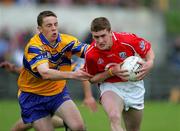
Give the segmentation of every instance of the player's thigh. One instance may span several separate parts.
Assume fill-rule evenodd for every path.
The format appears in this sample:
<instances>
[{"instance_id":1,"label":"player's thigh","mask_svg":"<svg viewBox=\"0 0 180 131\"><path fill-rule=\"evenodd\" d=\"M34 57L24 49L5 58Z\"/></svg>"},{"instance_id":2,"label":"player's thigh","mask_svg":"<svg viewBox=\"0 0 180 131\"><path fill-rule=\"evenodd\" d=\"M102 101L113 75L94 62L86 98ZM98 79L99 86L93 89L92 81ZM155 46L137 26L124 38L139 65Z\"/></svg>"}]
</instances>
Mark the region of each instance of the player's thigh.
<instances>
[{"instance_id":1,"label":"player's thigh","mask_svg":"<svg viewBox=\"0 0 180 131\"><path fill-rule=\"evenodd\" d=\"M141 128L140 127L142 120L143 114L143 110L139 110L131 108L127 111L124 111L123 114L124 121L127 131L133 131L131 130L135 131L137 131Z\"/></svg>"},{"instance_id":2,"label":"player's thigh","mask_svg":"<svg viewBox=\"0 0 180 131\"><path fill-rule=\"evenodd\" d=\"M44 117L33 122L33 124L32 124L34 129L37 131L54 131L54 128L52 124L51 117L49 116L45 116L47 117Z\"/></svg>"},{"instance_id":3,"label":"player's thigh","mask_svg":"<svg viewBox=\"0 0 180 131\"><path fill-rule=\"evenodd\" d=\"M64 124L62 118L58 117L60 116L54 115L52 117L52 123L55 128L64 127Z\"/></svg>"},{"instance_id":4,"label":"player's thigh","mask_svg":"<svg viewBox=\"0 0 180 131\"><path fill-rule=\"evenodd\" d=\"M61 117L66 123L66 124L71 123L78 123L83 124L83 121L79 110L76 105L72 100L67 100L69 101L65 101L56 111L55 114Z\"/></svg>"},{"instance_id":5,"label":"player's thigh","mask_svg":"<svg viewBox=\"0 0 180 131\"><path fill-rule=\"evenodd\" d=\"M124 105L123 99L114 92L112 91L106 91L102 94L101 99L102 106L103 106L105 110L108 114L114 112L121 113L123 111Z\"/></svg>"}]
</instances>

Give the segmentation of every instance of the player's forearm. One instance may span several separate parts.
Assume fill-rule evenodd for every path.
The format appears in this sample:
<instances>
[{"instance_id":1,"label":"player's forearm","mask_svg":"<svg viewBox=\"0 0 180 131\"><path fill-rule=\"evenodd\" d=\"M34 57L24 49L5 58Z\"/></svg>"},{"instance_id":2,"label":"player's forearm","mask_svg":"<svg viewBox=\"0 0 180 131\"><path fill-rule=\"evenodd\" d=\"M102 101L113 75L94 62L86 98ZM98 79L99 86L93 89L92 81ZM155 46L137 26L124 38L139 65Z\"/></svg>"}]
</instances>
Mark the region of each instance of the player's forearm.
<instances>
[{"instance_id":1,"label":"player's forearm","mask_svg":"<svg viewBox=\"0 0 180 131\"><path fill-rule=\"evenodd\" d=\"M62 78L62 80L66 79L70 79L75 78L74 73L75 72L69 72L59 71L51 69L49 69L43 72L41 72L41 75L43 79L50 80L61 80Z\"/></svg>"},{"instance_id":2,"label":"player's forearm","mask_svg":"<svg viewBox=\"0 0 180 131\"><path fill-rule=\"evenodd\" d=\"M154 53L152 49L150 49L147 53L145 58L146 62L150 63L151 65L152 66L153 66L155 57Z\"/></svg>"},{"instance_id":3,"label":"player's forearm","mask_svg":"<svg viewBox=\"0 0 180 131\"><path fill-rule=\"evenodd\" d=\"M14 69L14 73L20 74L20 73L22 69L23 68L15 66Z\"/></svg>"},{"instance_id":4,"label":"player's forearm","mask_svg":"<svg viewBox=\"0 0 180 131\"><path fill-rule=\"evenodd\" d=\"M50 70L48 63L42 63L44 64L39 64L41 65L37 66L37 71L39 72L43 79L48 80L58 80L65 79L63 80L68 79L76 78L76 74L73 72L69 72L65 71L67 72L51 69Z\"/></svg>"},{"instance_id":5,"label":"player's forearm","mask_svg":"<svg viewBox=\"0 0 180 131\"><path fill-rule=\"evenodd\" d=\"M12 73L20 74L22 68L15 65L16 64L13 64L9 65L10 66L6 69L8 70Z\"/></svg>"},{"instance_id":6,"label":"player's forearm","mask_svg":"<svg viewBox=\"0 0 180 131\"><path fill-rule=\"evenodd\" d=\"M82 81L82 85L84 86L82 86L84 93L85 98L87 98L92 97L91 84L90 85L89 81Z\"/></svg>"},{"instance_id":7,"label":"player's forearm","mask_svg":"<svg viewBox=\"0 0 180 131\"><path fill-rule=\"evenodd\" d=\"M89 80L91 83L99 83L99 82L103 82L104 80L112 76L112 74L110 74L109 70L106 71L98 74L97 74L91 78L92 78ZM112 72L111 73L112 73Z\"/></svg>"}]
</instances>

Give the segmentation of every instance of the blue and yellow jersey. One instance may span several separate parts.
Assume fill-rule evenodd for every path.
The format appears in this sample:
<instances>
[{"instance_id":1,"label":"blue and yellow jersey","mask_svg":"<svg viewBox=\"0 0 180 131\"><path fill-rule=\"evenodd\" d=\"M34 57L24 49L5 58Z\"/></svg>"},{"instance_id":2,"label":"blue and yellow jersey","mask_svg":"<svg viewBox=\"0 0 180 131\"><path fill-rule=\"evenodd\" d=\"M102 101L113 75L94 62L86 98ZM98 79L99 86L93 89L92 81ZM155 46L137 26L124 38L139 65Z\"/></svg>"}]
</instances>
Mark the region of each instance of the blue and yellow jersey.
<instances>
[{"instance_id":1,"label":"blue and yellow jersey","mask_svg":"<svg viewBox=\"0 0 180 131\"><path fill-rule=\"evenodd\" d=\"M71 71L71 56L75 54L76 55L83 58L84 57L84 53L88 47L89 46L78 41L78 39L72 36L64 34L59 34L55 44L52 47L48 41L43 34L39 33L41 34L36 34L29 42L26 47L24 52L23 63L23 68L20 74L18 81L18 86L20 90L25 92L29 92L40 95L49 96L54 95L60 93L63 89L66 83L66 80L60 80L56 81L48 80L43 80L41 76L37 71L37 66L43 63L47 63L48 62L50 68L53 69L63 71Z\"/></svg>"}]
</instances>

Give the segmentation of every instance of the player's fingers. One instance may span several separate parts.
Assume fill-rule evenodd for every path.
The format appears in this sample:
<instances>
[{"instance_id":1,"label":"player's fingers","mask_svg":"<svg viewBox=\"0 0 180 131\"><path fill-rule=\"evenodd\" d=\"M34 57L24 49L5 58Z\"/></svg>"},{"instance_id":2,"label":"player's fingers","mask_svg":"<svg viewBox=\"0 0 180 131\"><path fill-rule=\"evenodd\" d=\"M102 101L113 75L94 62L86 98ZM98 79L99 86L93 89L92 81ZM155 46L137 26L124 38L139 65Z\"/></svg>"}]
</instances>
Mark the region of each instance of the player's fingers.
<instances>
[{"instance_id":1,"label":"player's fingers","mask_svg":"<svg viewBox=\"0 0 180 131\"><path fill-rule=\"evenodd\" d=\"M5 61L4 63L3 61L1 64L0 62L0 67L4 68L6 65Z\"/></svg>"},{"instance_id":2,"label":"player's fingers","mask_svg":"<svg viewBox=\"0 0 180 131\"><path fill-rule=\"evenodd\" d=\"M126 69L121 69L120 71L121 73L128 72L128 70Z\"/></svg>"},{"instance_id":3,"label":"player's fingers","mask_svg":"<svg viewBox=\"0 0 180 131\"><path fill-rule=\"evenodd\" d=\"M118 73L117 75L120 77L129 77L129 73L127 72L123 72L125 73Z\"/></svg>"},{"instance_id":4,"label":"player's fingers","mask_svg":"<svg viewBox=\"0 0 180 131\"><path fill-rule=\"evenodd\" d=\"M82 74L86 76L84 77L92 77L94 76L86 72L82 71Z\"/></svg>"},{"instance_id":5,"label":"player's fingers","mask_svg":"<svg viewBox=\"0 0 180 131\"><path fill-rule=\"evenodd\" d=\"M0 67L3 68L3 64L0 64Z\"/></svg>"},{"instance_id":6,"label":"player's fingers","mask_svg":"<svg viewBox=\"0 0 180 131\"><path fill-rule=\"evenodd\" d=\"M136 75L137 80L141 80L147 75L145 73L141 73L141 72Z\"/></svg>"},{"instance_id":7,"label":"player's fingers","mask_svg":"<svg viewBox=\"0 0 180 131\"><path fill-rule=\"evenodd\" d=\"M86 105L92 112L96 112L97 110L97 105L94 103L90 103Z\"/></svg>"},{"instance_id":8,"label":"player's fingers","mask_svg":"<svg viewBox=\"0 0 180 131\"><path fill-rule=\"evenodd\" d=\"M91 99L87 100L85 100L84 99L83 104L87 107L93 112L97 111L97 105L95 100L93 99L89 100Z\"/></svg>"},{"instance_id":9,"label":"player's fingers","mask_svg":"<svg viewBox=\"0 0 180 131\"><path fill-rule=\"evenodd\" d=\"M138 64L143 65L144 63L144 61L137 61Z\"/></svg>"}]
</instances>

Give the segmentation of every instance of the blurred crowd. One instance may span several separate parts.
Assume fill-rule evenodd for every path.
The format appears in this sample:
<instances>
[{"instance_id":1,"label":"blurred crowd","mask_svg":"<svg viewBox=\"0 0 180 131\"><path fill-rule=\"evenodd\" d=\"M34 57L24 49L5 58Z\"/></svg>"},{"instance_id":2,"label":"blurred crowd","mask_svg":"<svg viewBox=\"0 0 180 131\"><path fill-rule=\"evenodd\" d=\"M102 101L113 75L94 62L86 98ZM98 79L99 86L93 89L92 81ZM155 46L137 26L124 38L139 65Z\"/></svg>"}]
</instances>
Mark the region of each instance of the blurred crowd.
<instances>
[{"instance_id":1,"label":"blurred crowd","mask_svg":"<svg viewBox=\"0 0 180 131\"><path fill-rule=\"evenodd\" d=\"M169 1L170 0L0 0L0 5L6 6L11 5L29 5L27 4L36 5L41 5L45 4L52 5L64 5L68 6L81 5L94 5L101 6L124 7L137 8L142 6L155 7L155 5L159 5L160 8L162 6L164 9ZM2 27L4 28L0 28L0 61L7 60L13 61L14 62L18 64L21 59L22 61L22 53L25 45L28 41L29 39L34 33L32 29L19 29L15 32L12 33L7 27ZM174 45L173 48L173 54L176 54L176 58L175 56L171 61L173 63L180 66L180 53L179 46L180 40L177 40ZM89 40L85 42L89 43ZM88 38L88 33L87 36Z\"/></svg>"},{"instance_id":2,"label":"blurred crowd","mask_svg":"<svg viewBox=\"0 0 180 131\"><path fill-rule=\"evenodd\" d=\"M171 45L171 52L170 50L168 59L170 63L170 66L173 70L174 68L176 72L178 68L179 71L180 69L180 35L176 36L172 41L170 47Z\"/></svg>"},{"instance_id":3,"label":"blurred crowd","mask_svg":"<svg viewBox=\"0 0 180 131\"><path fill-rule=\"evenodd\" d=\"M115 6L132 7L137 7L142 5L148 3L153 3L154 0L148 0L148 1L147 3L147 0L1 0L0 3L1 5L1 3L5 5L10 5L14 4L23 5L31 4L38 5L40 4L59 5L69 6L74 5L94 5L111 6Z\"/></svg>"},{"instance_id":4,"label":"blurred crowd","mask_svg":"<svg viewBox=\"0 0 180 131\"><path fill-rule=\"evenodd\" d=\"M5 28L0 29L0 62L5 61L5 60L10 61L16 64L16 65L21 66L22 64L22 62L24 50L25 45L26 45L32 36L33 36L35 32L31 29L29 28L25 28L21 30L17 30L16 32L11 33L11 32L8 27L3 27ZM91 35L88 31L84 33L85 35L80 39L81 41L90 44L92 40L92 36ZM64 30L66 29L62 29L61 33L68 33Z\"/></svg>"},{"instance_id":5,"label":"blurred crowd","mask_svg":"<svg viewBox=\"0 0 180 131\"><path fill-rule=\"evenodd\" d=\"M4 27L4 28L0 30L0 61L2 61L6 60L11 61L15 63L20 66L20 65L22 62L23 51L26 44L32 36L33 35L33 31L29 29L19 30L12 34L8 28L6 27Z\"/></svg>"}]
</instances>

